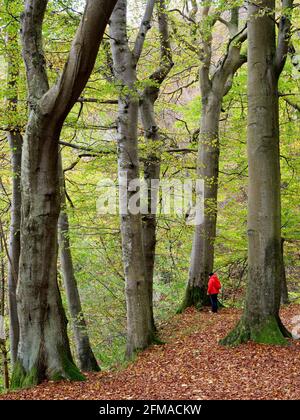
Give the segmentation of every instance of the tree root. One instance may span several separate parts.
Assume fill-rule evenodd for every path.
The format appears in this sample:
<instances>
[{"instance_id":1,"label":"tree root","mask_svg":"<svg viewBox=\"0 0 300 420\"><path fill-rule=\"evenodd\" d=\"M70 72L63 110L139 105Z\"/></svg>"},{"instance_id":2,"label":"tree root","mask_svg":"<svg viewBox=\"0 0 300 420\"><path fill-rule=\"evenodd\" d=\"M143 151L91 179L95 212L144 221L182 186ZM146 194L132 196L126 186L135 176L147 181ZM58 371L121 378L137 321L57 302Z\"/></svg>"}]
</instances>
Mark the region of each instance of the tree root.
<instances>
[{"instance_id":1,"label":"tree root","mask_svg":"<svg viewBox=\"0 0 300 420\"><path fill-rule=\"evenodd\" d=\"M279 345L288 345L286 338L291 337L290 333L287 330L283 325L280 319L274 316L271 316L257 324L252 325L244 319L242 318L236 326L224 339L220 340L220 344L228 346L234 346L251 341L258 343L264 344Z\"/></svg>"}]
</instances>

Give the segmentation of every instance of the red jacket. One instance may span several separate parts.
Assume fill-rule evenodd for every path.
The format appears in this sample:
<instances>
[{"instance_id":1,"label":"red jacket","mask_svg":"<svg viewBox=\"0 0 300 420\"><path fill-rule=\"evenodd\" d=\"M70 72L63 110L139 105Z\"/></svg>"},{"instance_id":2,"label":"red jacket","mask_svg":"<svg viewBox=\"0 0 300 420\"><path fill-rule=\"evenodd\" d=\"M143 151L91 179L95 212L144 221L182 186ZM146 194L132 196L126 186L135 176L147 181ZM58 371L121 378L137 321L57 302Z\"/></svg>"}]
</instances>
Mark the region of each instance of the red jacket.
<instances>
[{"instance_id":1,"label":"red jacket","mask_svg":"<svg viewBox=\"0 0 300 420\"><path fill-rule=\"evenodd\" d=\"M221 288L221 284L219 280L217 275L215 274L213 274L210 278L208 284L208 294L218 294Z\"/></svg>"}]
</instances>

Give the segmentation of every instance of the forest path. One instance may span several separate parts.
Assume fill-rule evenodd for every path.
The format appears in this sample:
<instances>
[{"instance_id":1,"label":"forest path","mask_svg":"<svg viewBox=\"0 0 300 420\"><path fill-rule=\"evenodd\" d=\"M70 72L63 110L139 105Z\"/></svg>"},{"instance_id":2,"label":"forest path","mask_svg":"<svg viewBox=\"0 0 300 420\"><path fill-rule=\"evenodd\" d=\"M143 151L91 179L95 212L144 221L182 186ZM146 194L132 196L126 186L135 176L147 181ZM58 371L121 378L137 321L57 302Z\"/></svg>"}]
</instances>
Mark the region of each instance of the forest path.
<instances>
[{"instance_id":1,"label":"forest path","mask_svg":"<svg viewBox=\"0 0 300 420\"><path fill-rule=\"evenodd\" d=\"M220 347L217 342L234 326L240 315L240 311L235 309L224 309L217 315L207 312L199 312L189 308L184 314L175 316L161 327L161 337L167 343L160 346L154 346L140 354L136 360L123 370L114 372L102 372L98 374L88 374L85 382L71 382L45 383L31 389L1 395L0 399L152 399L258 399L300 399L300 340L292 340L290 345L285 347L261 345L250 343L234 348ZM291 305L282 309L282 320L291 329L294 316L300 315L300 305Z\"/></svg>"}]
</instances>

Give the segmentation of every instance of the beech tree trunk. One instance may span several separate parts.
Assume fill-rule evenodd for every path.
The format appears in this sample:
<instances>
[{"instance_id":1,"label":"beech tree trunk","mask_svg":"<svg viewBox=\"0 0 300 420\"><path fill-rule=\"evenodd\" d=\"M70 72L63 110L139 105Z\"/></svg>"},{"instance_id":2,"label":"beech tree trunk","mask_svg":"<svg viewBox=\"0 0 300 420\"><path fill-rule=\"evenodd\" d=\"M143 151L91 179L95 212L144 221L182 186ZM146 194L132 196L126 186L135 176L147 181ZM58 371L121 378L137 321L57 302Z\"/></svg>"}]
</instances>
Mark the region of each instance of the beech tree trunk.
<instances>
[{"instance_id":1,"label":"beech tree trunk","mask_svg":"<svg viewBox=\"0 0 300 420\"><path fill-rule=\"evenodd\" d=\"M160 40L160 62L158 68L150 75L149 79L151 84L144 89L140 102L140 111L146 143L149 151L144 162L144 178L147 184L147 201L148 213L143 216L143 236L145 263L145 270L146 280L148 289L153 332L156 330L153 311L153 282L156 242L156 217L157 203L155 200L155 194L151 193L155 185L152 181L158 182L160 178L160 174L161 152L162 148L158 125L156 121L155 110L155 104L160 92L160 86L167 77L173 66L172 57L172 53L169 36L168 19L166 12L165 0L158 0L157 5L158 21Z\"/></svg>"},{"instance_id":2,"label":"beech tree trunk","mask_svg":"<svg viewBox=\"0 0 300 420\"><path fill-rule=\"evenodd\" d=\"M67 298L68 305L72 320L76 350L80 369L85 372L92 371L100 371L98 364L91 347L86 324L83 312L75 275L70 245L69 230L69 224L68 215L65 209L66 204L65 195L65 181L61 159L61 152L59 155L59 165L61 192L61 209L58 222L58 234L60 254L61 269Z\"/></svg>"},{"instance_id":3,"label":"beech tree trunk","mask_svg":"<svg viewBox=\"0 0 300 420\"><path fill-rule=\"evenodd\" d=\"M5 331L4 319L5 313L5 271L4 258L5 248L4 243L5 239L2 235L3 233L1 227L0 240L0 256L1 254L0 263L0 308L1 324L0 329L1 333L0 338L0 349L2 356L3 378L3 382L6 389L10 388L9 387L9 377L8 358L8 354L5 337L1 336ZM2 329L3 326L3 331Z\"/></svg>"},{"instance_id":4,"label":"beech tree trunk","mask_svg":"<svg viewBox=\"0 0 300 420\"><path fill-rule=\"evenodd\" d=\"M245 307L243 315L238 325L221 343L232 345L251 340L261 343L272 344L286 344L285 337L291 336L281 322L279 314L281 291L282 260L281 241L280 167L279 144L279 128L278 79L286 58L288 39L287 32L281 40L279 33L279 42L276 50L275 31L275 0L262 0L259 5L249 4L248 9L248 40L249 44L248 61L248 153L249 175L248 230L248 281Z\"/></svg>"},{"instance_id":5,"label":"beech tree trunk","mask_svg":"<svg viewBox=\"0 0 300 420\"><path fill-rule=\"evenodd\" d=\"M22 148L23 138L15 122L16 117L18 110L18 89L19 67L18 24L12 23L8 26L6 39L8 60L7 73L7 99L8 125L7 138L10 149L11 159L12 185L11 210L10 233L9 239L8 278L8 298L10 326L9 330L10 340L10 350L12 366L15 362L17 357L17 352L19 337L19 325L17 313L17 306L16 291L18 279L18 274L20 251L20 234L21 212L21 184L20 180L21 174L21 168Z\"/></svg>"},{"instance_id":6,"label":"beech tree trunk","mask_svg":"<svg viewBox=\"0 0 300 420\"><path fill-rule=\"evenodd\" d=\"M281 238L281 254L282 258L281 275L281 303L284 304L288 304L290 303L288 293L288 288L287 283L285 266L284 259L284 245L285 239L283 238Z\"/></svg>"},{"instance_id":7,"label":"beech tree trunk","mask_svg":"<svg viewBox=\"0 0 300 420\"><path fill-rule=\"evenodd\" d=\"M69 346L67 334L67 323L57 282L57 223L60 206L60 200L57 170L57 159L48 159L47 156L58 156L58 141L60 128L49 127L49 122L35 113L34 118L30 118L24 139L22 163L22 201L21 246L18 291L17 295L20 330L20 337L17 360L12 379L12 387L26 386L39 383L43 378L56 379L83 379L73 362ZM37 142L39 147L33 148Z\"/></svg>"},{"instance_id":8,"label":"beech tree trunk","mask_svg":"<svg viewBox=\"0 0 300 420\"><path fill-rule=\"evenodd\" d=\"M227 53L213 74L210 75L212 51L212 35L213 25L217 20L217 16L210 16L210 6L203 6L201 10L202 16L200 24L200 38L201 42L200 57L201 64L200 73L200 84L202 103L197 164L197 177L204 180L204 218L203 223L195 227L188 280L184 299L178 313L190 306L200 308L204 305L210 305L210 301L207 295L207 288L209 273L213 271L214 259L214 246L216 235L219 163L219 123L223 99L231 88L233 76L246 60L246 57L241 55L241 47L247 36L246 30L239 30L239 7L232 8L230 21L221 20L229 29L230 37ZM197 4L193 1L192 19L196 19Z\"/></svg>"},{"instance_id":9,"label":"beech tree trunk","mask_svg":"<svg viewBox=\"0 0 300 420\"><path fill-rule=\"evenodd\" d=\"M142 220L140 211L135 214L129 208L128 204L136 191L130 191L129 185L131 181L139 180L140 173L138 153L138 143L137 132L139 100L135 85L137 80L136 73L136 66L141 53L146 33L149 28L154 6L154 1L147 1L146 9L133 51L131 51L128 44L126 26L127 0L119 0L111 17L110 26L111 45L113 58L115 78L120 90L119 101L118 130L118 166L119 178L120 193L121 227L123 259L125 278L125 289L127 309L127 348L126 353L129 358L137 351L145 348L153 341L153 329L148 286L145 270L145 263L142 230Z\"/></svg>"},{"instance_id":10,"label":"beech tree trunk","mask_svg":"<svg viewBox=\"0 0 300 420\"><path fill-rule=\"evenodd\" d=\"M72 360L66 328L67 323L57 282L57 225L60 209L60 198L58 168L58 144L62 125L68 113L81 93L92 71L103 34L116 1L98 0L88 0L76 34L62 75L53 87L49 88L42 45L42 29L44 16L48 0L26 0L22 21L22 35L23 57L25 62L29 97L29 118L24 138L21 175L22 193L21 232L21 246L17 300L20 335L17 360L13 371L12 384L14 388L36 384L45 379L59 379L64 378L72 380L84 379Z\"/></svg>"},{"instance_id":11,"label":"beech tree trunk","mask_svg":"<svg viewBox=\"0 0 300 420\"><path fill-rule=\"evenodd\" d=\"M8 271L8 296L9 312L10 326L9 330L10 340L10 347L11 361L14 366L15 360L16 362L19 337L19 324L17 312L17 301L16 294L18 278L20 251L20 235L21 213L21 184L20 180L21 170L22 148L23 139L20 133L17 130L8 132L7 136L11 153L11 169L13 174L12 179L11 217L10 227L9 248Z\"/></svg>"},{"instance_id":12,"label":"beech tree trunk","mask_svg":"<svg viewBox=\"0 0 300 420\"><path fill-rule=\"evenodd\" d=\"M199 150L197 162L197 174L199 179L204 179L204 219L202 224L195 227L188 283L182 309L193 305L199 308L210 303L207 294L207 286L209 274L213 270L214 254L214 245L216 234L217 210L218 179L219 167L219 123L222 101L222 96L218 97L213 90L209 95L202 97L202 112L199 141Z\"/></svg>"},{"instance_id":13,"label":"beech tree trunk","mask_svg":"<svg viewBox=\"0 0 300 420\"><path fill-rule=\"evenodd\" d=\"M144 178L147 184L148 204L148 214L144 214L142 218L144 255L145 261L145 275L148 288L149 301L152 327L153 331L156 331L153 309L153 282L156 242L156 213L153 213L153 206L155 206L152 199L152 194L151 181L160 179L160 160L154 149L153 152L147 156L146 160L144 163ZM152 143L159 142L160 138L154 114L154 101L144 95L141 106L140 107L143 125L145 132L145 137L147 141ZM151 146L155 148L154 144Z\"/></svg>"}]
</instances>

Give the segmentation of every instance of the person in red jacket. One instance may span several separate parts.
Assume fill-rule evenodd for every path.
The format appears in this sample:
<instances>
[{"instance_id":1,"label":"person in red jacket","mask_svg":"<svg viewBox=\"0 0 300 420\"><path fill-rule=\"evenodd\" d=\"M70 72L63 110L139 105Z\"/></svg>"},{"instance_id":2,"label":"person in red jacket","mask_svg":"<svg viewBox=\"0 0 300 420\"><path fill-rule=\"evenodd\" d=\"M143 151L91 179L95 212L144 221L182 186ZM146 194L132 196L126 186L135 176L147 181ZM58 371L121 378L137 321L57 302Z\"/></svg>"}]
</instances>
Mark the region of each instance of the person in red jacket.
<instances>
[{"instance_id":1,"label":"person in red jacket","mask_svg":"<svg viewBox=\"0 0 300 420\"><path fill-rule=\"evenodd\" d=\"M218 292L219 294L221 288L221 284L218 277L216 273L210 273L209 277L208 288L207 294L210 296L211 304L213 313L217 313L218 309Z\"/></svg>"}]
</instances>

